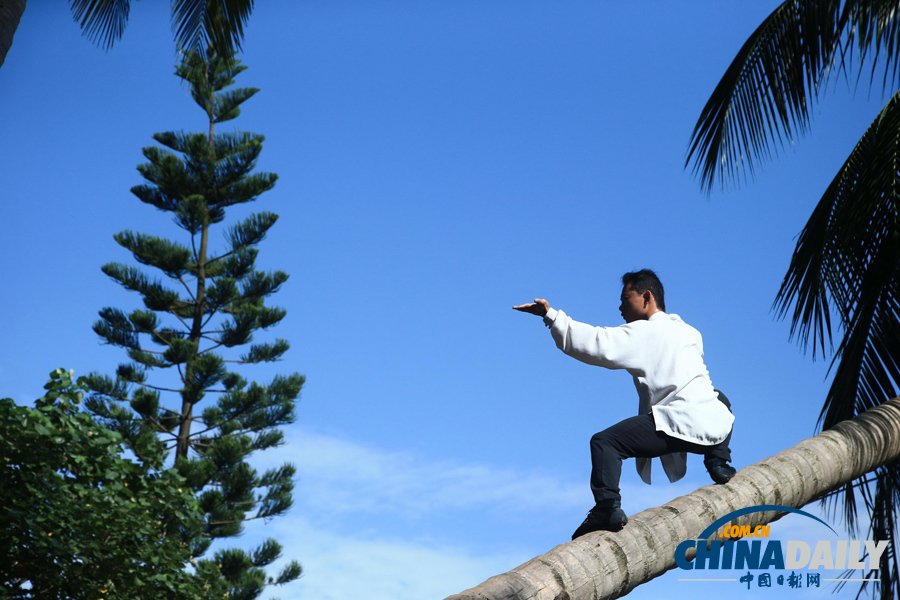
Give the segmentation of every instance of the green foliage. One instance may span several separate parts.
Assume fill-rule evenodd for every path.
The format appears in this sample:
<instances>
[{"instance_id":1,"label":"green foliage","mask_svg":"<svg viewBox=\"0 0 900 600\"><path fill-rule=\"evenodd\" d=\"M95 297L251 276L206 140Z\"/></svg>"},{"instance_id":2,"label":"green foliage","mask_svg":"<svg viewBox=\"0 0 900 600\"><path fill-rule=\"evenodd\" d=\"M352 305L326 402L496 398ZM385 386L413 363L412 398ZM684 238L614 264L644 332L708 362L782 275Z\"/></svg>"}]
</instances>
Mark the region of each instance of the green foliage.
<instances>
[{"instance_id":1,"label":"green foliage","mask_svg":"<svg viewBox=\"0 0 900 600\"><path fill-rule=\"evenodd\" d=\"M170 6L173 34L178 49L202 50L208 47L214 48L222 55L227 55L241 48L243 29L253 9L254 0L172 0ZM131 0L71 0L70 4L73 16L85 36L102 48L109 49L122 37L130 15Z\"/></svg>"},{"instance_id":2,"label":"green foliage","mask_svg":"<svg viewBox=\"0 0 900 600\"><path fill-rule=\"evenodd\" d=\"M206 115L206 133L164 132L153 137L161 145L143 149L148 162L137 167L146 182L131 189L137 199L171 215L183 238L177 241L126 230L114 237L140 266L110 263L102 270L121 286L140 295L144 306L129 312L110 307L102 309L93 329L104 342L124 349L130 361L118 366L115 378L93 373L85 380L92 392L85 405L105 424L119 432L138 457L160 465L173 450L175 466L197 498L203 513L203 543L194 544L196 556L205 551L212 539L241 535L244 521L277 517L291 508L294 467L289 464L259 474L249 463L252 453L276 446L284 439L278 428L295 420L294 407L305 378L297 373L275 377L270 383L248 383L231 366L281 360L290 347L285 340L253 342L257 333L275 325L287 314L283 309L264 304L289 278L283 271L259 272L255 267L259 244L279 218L272 212L258 212L230 226L224 223L228 207L253 201L276 184L276 174L253 172L264 140L262 135L240 132L217 133L216 126L239 116L241 104L258 92L254 89L228 89L244 68L233 57L221 58L212 52L204 56L188 52L175 73L189 85L192 97ZM238 565L223 572L230 597L255 598L266 584L290 581L300 575L299 565L292 563L275 578L266 579L262 568L275 560L256 560L280 547L271 540L252 553L228 549L222 556ZM210 233L219 229L227 244L217 254L210 246ZM166 386L152 383L157 370L170 372ZM201 560L198 567L203 572L213 568ZM222 563L218 553L210 565ZM233 348L234 356L222 354Z\"/></svg>"},{"instance_id":3,"label":"green foliage","mask_svg":"<svg viewBox=\"0 0 900 600\"><path fill-rule=\"evenodd\" d=\"M35 402L35 408L19 407L10 399L0 400L0 539L0 583L10 598L91 599L221 598L225 590L216 571L207 569L207 577L198 576L190 569L193 541L201 538L203 515L193 494L179 473L123 458L122 436L98 424L90 415L78 409L85 385L71 381L71 374L57 368L46 386L47 394Z\"/></svg>"},{"instance_id":4,"label":"green foliage","mask_svg":"<svg viewBox=\"0 0 900 600\"><path fill-rule=\"evenodd\" d=\"M825 429L896 396L900 381L900 191L897 175L900 158L900 46L898 42L899 13L893 0L787 0L777 7L745 42L703 109L694 131L688 158L705 189L710 190L717 178L724 184L752 172L757 161L768 157L773 146L790 143L809 126L809 108L833 79L868 73L874 85L879 81L891 98L856 144L826 190L799 236L789 267L774 303L780 317L791 316L791 334L815 354L832 350L832 316L838 316L843 335L831 361L834 376L819 419ZM862 479L846 485L835 498L842 498L845 518L852 529L857 525L857 495L861 496L868 512L872 539L890 541L877 571L879 583L873 592L887 599L900 594L900 562L895 551L898 531L894 524L900 509L900 462L878 468L873 482Z\"/></svg>"}]
</instances>

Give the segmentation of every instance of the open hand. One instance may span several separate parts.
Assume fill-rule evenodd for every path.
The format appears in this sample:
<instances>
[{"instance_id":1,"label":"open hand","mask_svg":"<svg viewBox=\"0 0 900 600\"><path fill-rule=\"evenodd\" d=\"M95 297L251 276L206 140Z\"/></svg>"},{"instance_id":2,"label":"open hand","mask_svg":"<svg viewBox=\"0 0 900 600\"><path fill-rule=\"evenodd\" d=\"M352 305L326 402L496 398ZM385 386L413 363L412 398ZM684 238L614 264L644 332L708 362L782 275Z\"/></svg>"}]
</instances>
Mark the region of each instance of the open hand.
<instances>
[{"instance_id":1,"label":"open hand","mask_svg":"<svg viewBox=\"0 0 900 600\"><path fill-rule=\"evenodd\" d=\"M519 311L528 313L543 317L546 315L550 307L548 302L544 299L535 299L533 303L514 306L512 308Z\"/></svg>"}]
</instances>

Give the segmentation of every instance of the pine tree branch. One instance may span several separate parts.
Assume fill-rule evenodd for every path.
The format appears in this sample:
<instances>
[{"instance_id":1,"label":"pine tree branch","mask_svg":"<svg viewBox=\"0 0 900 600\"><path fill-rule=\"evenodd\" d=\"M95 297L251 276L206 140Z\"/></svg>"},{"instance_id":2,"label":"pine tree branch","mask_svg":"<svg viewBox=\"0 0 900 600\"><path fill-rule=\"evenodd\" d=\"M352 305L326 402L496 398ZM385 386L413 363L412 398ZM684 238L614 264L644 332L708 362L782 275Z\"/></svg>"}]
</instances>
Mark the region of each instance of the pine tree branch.
<instances>
[{"instance_id":1,"label":"pine tree branch","mask_svg":"<svg viewBox=\"0 0 900 600\"><path fill-rule=\"evenodd\" d=\"M232 415L216 425L194 434L195 436L199 436L206 432L211 431L235 420L247 414L249 410L249 407L232 414ZM255 433L255 430L244 428L219 436L220 437L228 437L236 435L241 435L252 432ZM253 408L268 408L268 406Z\"/></svg>"},{"instance_id":2,"label":"pine tree branch","mask_svg":"<svg viewBox=\"0 0 900 600\"><path fill-rule=\"evenodd\" d=\"M192 302L196 303L197 300L191 289L186 282L183 277L179 275L178 279L185 289L191 299Z\"/></svg>"},{"instance_id":3,"label":"pine tree branch","mask_svg":"<svg viewBox=\"0 0 900 600\"><path fill-rule=\"evenodd\" d=\"M181 393L183 390L167 388L156 386L142 382L138 382L134 381L133 383L142 387L152 389L158 391L163 391L177 393Z\"/></svg>"},{"instance_id":4,"label":"pine tree branch","mask_svg":"<svg viewBox=\"0 0 900 600\"><path fill-rule=\"evenodd\" d=\"M199 449L201 447L208 448L211 444L192 439L190 441L190 446L197 452L203 456L205 456L205 452Z\"/></svg>"},{"instance_id":5,"label":"pine tree branch","mask_svg":"<svg viewBox=\"0 0 900 600\"><path fill-rule=\"evenodd\" d=\"M219 425L215 425L213 426L209 426L205 429L201 431L195 433L194 435L199 436L210 431L212 431L221 426ZM219 437L228 437L229 434L223 434L223 435ZM207 446L209 445L207 444L203 444ZM209 439L211 438L206 438Z\"/></svg>"},{"instance_id":6,"label":"pine tree branch","mask_svg":"<svg viewBox=\"0 0 900 600\"><path fill-rule=\"evenodd\" d=\"M214 526L231 524L248 522L253 520L271 518L271 516L256 516L245 519L241 519L228 521L223 521L209 522L205 524L208 526Z\"/></svg>"},{"instance_id":7,"label":"pine tree branch","mask_svg":"<svg viewBox=\"0 0 900 600\"><path fill-rule=\"evenodd\" d=\"M186 321L179 315L175 312L173 311L169 311L169 313L173 315L182 325L185 329L190 330L190 328Z\"/></svg>"},{"instance_id":8,"label":"pine tree branch","mask_svg":"<svg viewBox=\"0 0 900 600\"><path fill-rule=\"evenodd\" d=\"M199 256L196 245L196 234L192 233L191 238L191 244L194 261L195 265L199 263Z\"/></svg>"},{"instance_id":9,"label":"pine tree branch","mask_svg":"<svg viewBox=\"0 0 900 600\"><path fill-rule=\"evenodd\" d=\"M157 427L157 433L166 434L170 432L164 427L160 424L158 420L152 417L146 416L145 419Z\"/></svg>"},{"instance_id":10,"label":"pine tree branch","mask_svg":"<svg viewBox=\"0 0 900 600\"><path fill-rule=\"evenodd\" d=\"M209 315L206 320L202 323L201 328L202 329L203 329L212 321L215 316L215 313L221 310L221 307L217 306L216 305L215 310L211 310Z\"/></svg>"},{"instance_id":11,"label":"pine tree branch","mask_svg":"<svg viewBox=\"0 0 900 600\"><path fill-rule=\"evenodd\" d=\"M138 350L143 353L159 355L163 355L165 353L162 351L158 351L146 349L142 347L139 347ZM164 343L168 344L166 341L161 338L159 339ZM154 331L151 335L155 334L155 332Z\"/></svg>"},{"instance_id":12,"label":"pine tree branch","mask_svg":"<svg viewBox=\"0 0 900 600\"><path fill-rule=\"evenodd\" d=\"M230 503L230 505L235 506L250 505L262 503L265 500L251 500L247 501L235 502Z\"/></svg>"},{"instance_id":13,"label":"pine tree branch","mask_svg":"<svg viewBox=\"0 0 900 600\"><path fill-rule=\"evenodd\" d=\"M244 435L251 433L256 433L256 431L248 428L243 428L237 430L222 434L215 437L197 438L200 439L212 440ZM238 418L242 414L237 414L216 425L210 426L203 430L195 433L192 435L195 437L216 429ZM202 444L207 446L210 444Z\"/></svg>"},{"instance_id":14,"label":"pine tree branch","mask_svg":"<svg viewBox=\"0 0 900 600\"><path fill-rule=\"evenodd\" d=\"M237 430L217 436L217 438L224 438L238 436L253 433L257 433L257 430L250 428L242 428ZM240 416L240 414L229 418L216 425L208 427L201 431L195 433L194 436L198 436L213 430L236 419ZM207 439L217 439L215 438L204 438ZM210 444L203 444L208 446Z\"/></svg>"},{"instance_id":15,"label":"pine tree branch","mask_svg":"<svg viewBox=\"0 0 900 600\"><path fill-rule=\"evenodd\" d=\"M218 436L214 437L199 437L203 435L203 434L221 427L221 424L209 426L205 429L195 433L191 436L197 441L191 442L205 446L211 445L207 443L202 443L198 440L214 440L218 438L220 439L230 437L240 432L233 432L222 434ZM205 422L204 425L208 425Z\"/></svg>"},{"instance_id":16,"label":"pine tree branch","mask_svg":"<svg viewBox=\"0 0 900 600\"><path fill-rule=\"evenodd\" d=\"M208 335L204 335L200 338L214 343L213 345L198 352L198 355L206 353L221 347L225 344L220 340L215 338ZM230 362L226 360L225 362Z\"/></svg>"},{"instance_id":17,"label":"pine tree branch","mask_svg":"<svg viewBox=\"0 0 900 600\"><path fill-rule=\"evenodd\" d=\"M207 261L207 264L213 264L222 260L229 257L229 256L233 255L242 248L236 248L226 253L212 258Z\"/></svg>"}]
</instances>

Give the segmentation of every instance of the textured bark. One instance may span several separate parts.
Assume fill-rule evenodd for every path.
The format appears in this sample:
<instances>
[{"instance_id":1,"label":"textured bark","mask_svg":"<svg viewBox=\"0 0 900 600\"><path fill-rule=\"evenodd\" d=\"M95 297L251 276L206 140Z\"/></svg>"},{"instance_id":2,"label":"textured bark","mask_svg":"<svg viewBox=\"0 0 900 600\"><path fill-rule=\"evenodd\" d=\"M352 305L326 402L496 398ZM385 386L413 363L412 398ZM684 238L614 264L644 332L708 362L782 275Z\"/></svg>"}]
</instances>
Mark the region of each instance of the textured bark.
<instances>
[{"instance_id":1,"label":"textured bark","mask_svg":"<svg viewBox=\"0 0 900 600\"><path fill-rule=\"evenodd\" d=\"M2 67L6 56L12 44L14 35L16 31L23 13L26 7L26 0L0 0L0 67Z\"/></svg>"},{"instance_id":2,"label":"textured bark","mask_svg":"<svg viewBox=\"0 0 900 600\"><path fill-rule=\"evenodd\" d=\"M831 490L900 457L900 398L896 398L782 452L739 471L729 484L705 487L657 508L650 509L630 517L628 525L620 532L595 532L561 545L507 573L493 577L477 587L452 596L446 600L595 600L616 598L675 567L674 554L680 541L695 539L715 520L735 510L758 505L778 505L800 508ZM755 526L776 520L785 513L762 512L735 519L732 524Z\"/></svg>"}]
</instances>

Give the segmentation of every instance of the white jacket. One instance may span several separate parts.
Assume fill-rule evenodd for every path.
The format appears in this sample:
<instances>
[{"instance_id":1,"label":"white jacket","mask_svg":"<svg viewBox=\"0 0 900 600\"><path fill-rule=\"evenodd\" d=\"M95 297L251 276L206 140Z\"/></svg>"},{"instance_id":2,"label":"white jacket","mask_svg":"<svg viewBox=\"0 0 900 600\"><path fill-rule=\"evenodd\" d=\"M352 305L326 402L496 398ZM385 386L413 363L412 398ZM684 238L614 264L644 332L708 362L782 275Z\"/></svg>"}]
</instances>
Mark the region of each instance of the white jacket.
<instances>
[{"instance_id":1,"label":"white jacket","mask_svg":"<svg viewBox=\"0 0 900 600\"><path fill-rule=\"evenodd\" d=\"M734 418L728 408L718 399L703 360L702 338L699 332L676 316L657 311L647 320L640 320L617 327L596 327L575 321L562 312L551 308L544 318L558 347L568 355L588 364L614 369L624 369L632 375L639 397L639 414L653 413L656 429L670 436L703 445L714 445L723 441L731 431ZM682 478L686 471L686 453L676 453L659 457L669 480L673 482ZM643 481L650 483L651 460L638 458L635 465Z\"/></svg>"}]
</instances>

